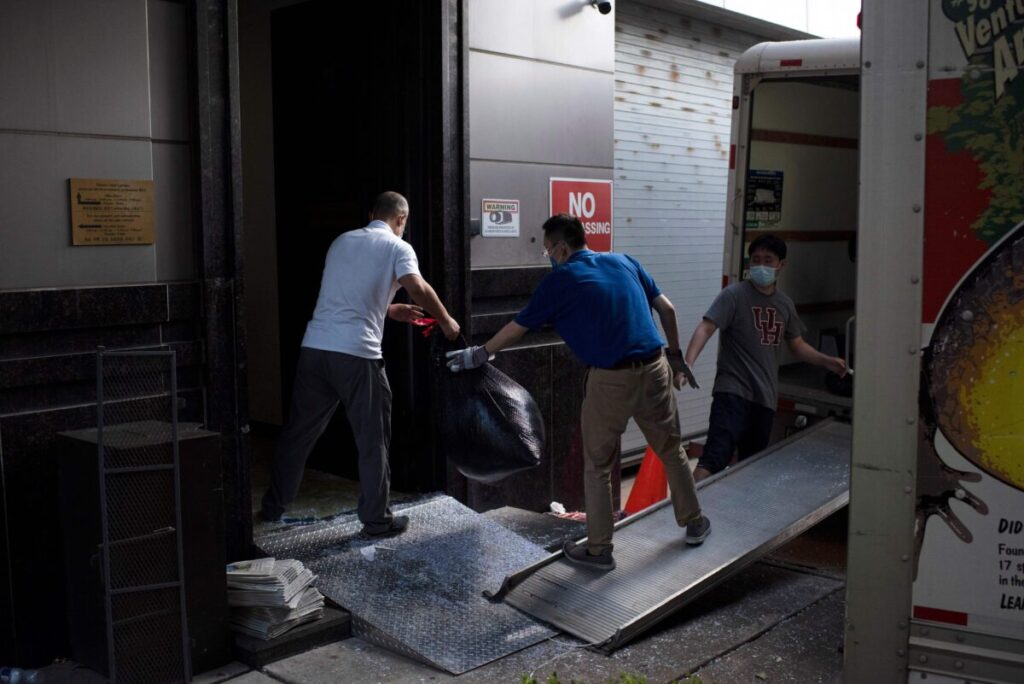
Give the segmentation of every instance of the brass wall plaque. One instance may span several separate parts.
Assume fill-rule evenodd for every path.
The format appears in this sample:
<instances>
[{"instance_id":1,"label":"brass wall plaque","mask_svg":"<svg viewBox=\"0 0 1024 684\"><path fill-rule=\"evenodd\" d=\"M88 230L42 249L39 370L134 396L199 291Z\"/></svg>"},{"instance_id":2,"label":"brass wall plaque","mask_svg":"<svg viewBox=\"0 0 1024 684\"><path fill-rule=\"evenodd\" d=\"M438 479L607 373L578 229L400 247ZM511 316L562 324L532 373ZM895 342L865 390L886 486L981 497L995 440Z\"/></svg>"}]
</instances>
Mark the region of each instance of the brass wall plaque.
<instances>
[{"instance_id":1,"label":"brass wall plaque","mask_svg":"<svg viewBox=\"0 0 1024 684\"><path fill-rule=\"evenodd\" d=\"M153 244L155 240L154 219L154 181L146 180L80 179L70 178L69 183L73 245L104 245Z\"/></svg>"}]
</instances>

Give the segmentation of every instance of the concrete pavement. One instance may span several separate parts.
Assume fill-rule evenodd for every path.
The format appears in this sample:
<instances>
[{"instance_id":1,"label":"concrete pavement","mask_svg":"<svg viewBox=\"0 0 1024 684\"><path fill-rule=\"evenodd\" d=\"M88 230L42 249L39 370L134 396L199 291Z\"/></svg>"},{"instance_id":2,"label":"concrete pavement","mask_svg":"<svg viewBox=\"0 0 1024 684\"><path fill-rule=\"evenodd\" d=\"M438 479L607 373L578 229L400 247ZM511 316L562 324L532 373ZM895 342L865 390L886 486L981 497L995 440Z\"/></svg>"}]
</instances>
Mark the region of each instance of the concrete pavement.
<instances>
[{"instance_id":1,"label":"concrete pavement","mask_svg":"<svg viewBox=\"0 0 1024 684\"><path fill-rule=\"evenodd\" d=\"M467 684L517 683L530 674L542 683L554 672L563 684L571 681L592 684L617 681L623 673L643 677L651 684L675 681L694 674L701 684L788 682L835 684L841 680L842 661L846 511L838 513L762 561L721 584L632 643L608 656L588 649L579 641L564 634L456 677L354 638L334 643L270 664L259 671L231 672L199 684L229 681L233 684L267 684L272 681L293 684L361 683L404 684L456 681Z\"/></svg>"}]
</instances>

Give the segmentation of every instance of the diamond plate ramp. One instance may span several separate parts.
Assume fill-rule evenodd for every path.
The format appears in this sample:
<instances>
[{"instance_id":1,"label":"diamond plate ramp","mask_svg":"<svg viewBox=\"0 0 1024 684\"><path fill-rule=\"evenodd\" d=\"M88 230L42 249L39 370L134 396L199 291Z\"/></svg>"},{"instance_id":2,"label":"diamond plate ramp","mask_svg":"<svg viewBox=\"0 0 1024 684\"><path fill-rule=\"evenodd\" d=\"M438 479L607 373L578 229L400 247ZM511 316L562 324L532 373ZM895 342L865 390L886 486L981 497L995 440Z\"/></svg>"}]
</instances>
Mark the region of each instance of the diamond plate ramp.
<instances>
[{"instance_id":1,"label":"diamond plate ramp","mask_svg":"<svg viewBox=\"0 0 1024 684\"><path fill-rule=\"evenodd\" d=\"M362 524L350 515L262 537L255 542L266 555L299 559L318 576L316 586L328 597L352 613L354 633L368 641L457 675L556 635L554 631L507 605L489 602L482 595L483 588L499 584L504 576L523 565L548 557L547 552L445 495L404 508L401 513L410 517L410 526L404 534L387 539L372 539L360 533Z\"/></svg>"},{"instance_id":2,"label":"diamond plate ramp","mask_svg":"<svg viewBox=\"0 0 1024 684\"><path fill-rule=\"evenodd\" d=\"M712 587L803 532L848 502L849 464L852 432L850 425L826 420L701 483L698 491L702 508L712 522L712 533L701 546L688 547L667 500L617 524L613 545L617 568L609 573L572 565L559 553L510 575L494 596L603 650L612 652Z\"/></svg>"}]
</instances>

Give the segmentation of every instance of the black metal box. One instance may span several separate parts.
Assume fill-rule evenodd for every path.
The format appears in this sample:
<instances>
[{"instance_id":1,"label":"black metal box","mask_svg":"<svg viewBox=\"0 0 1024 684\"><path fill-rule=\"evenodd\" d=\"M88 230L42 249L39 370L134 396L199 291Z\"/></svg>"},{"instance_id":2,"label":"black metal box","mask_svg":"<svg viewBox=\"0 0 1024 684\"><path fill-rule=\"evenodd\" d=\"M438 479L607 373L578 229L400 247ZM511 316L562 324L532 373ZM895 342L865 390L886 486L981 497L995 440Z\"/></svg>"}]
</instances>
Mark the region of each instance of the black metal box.
<instances>
[{"instance_id":1,"label":"black metal box","mask_svg":"<svg viewBox=\"0 0 1024 684\"><path fill-rule=\"evenodd\" d=\"M199 673L218 667L231 660L227 603L225 543L220 436L191 424L178 424L182 540L186 607L192 673ZM101 548L102 534L96 428L60 433L58 462L68 601L68 624L74 659L99 671L108 672L107 635ZM104 441L108 461L131 461L133 449L149 447L171 433L169 424L154 421L105 426ZM118 476L124 488L137 487L139 518L174 507L173 486L154 488L143 480L151 474L143 472ZM133 640L132 650L163 650L173 646L168 634L152 628ZM158 559L146 558L145 547L139 547L135 559L128 559L132 566L143 568ZM163 600L154 592L148 601Z\"/></svg>"}]
</instances>

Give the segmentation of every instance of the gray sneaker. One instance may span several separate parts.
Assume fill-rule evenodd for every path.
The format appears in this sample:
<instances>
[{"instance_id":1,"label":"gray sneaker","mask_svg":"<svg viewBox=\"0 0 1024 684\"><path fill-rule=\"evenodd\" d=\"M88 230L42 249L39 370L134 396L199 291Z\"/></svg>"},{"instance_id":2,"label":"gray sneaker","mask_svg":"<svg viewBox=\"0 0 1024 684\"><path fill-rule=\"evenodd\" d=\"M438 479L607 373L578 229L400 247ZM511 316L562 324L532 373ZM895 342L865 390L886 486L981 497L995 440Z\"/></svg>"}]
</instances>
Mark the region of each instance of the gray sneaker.
<instances>
[{"instance_id":1,"label":"gray sneaker","mask_svg":"<svg viewBox=\"0 0 1024 684\"><path fill-rule=\"evenodd\" d=\"M687 524L685 542L690 545L700 545L707 537L710 533L711 529L710 521L706 515L702 515L692 520Z\"/></svg>"},{"instance_id":2,"label":"gray sneaker","mask_svg":"<svg viewBox=\"0 0 1024 684\"><path fill-rule=\"evenodd\" d=\"M616 564L612 554L611 549L606 549L601 553L597 555L589 555L586 545L576 545L571 541L564 541L563 550L566 559L573 564L591 568L602 571L609 571L615 568Z\"/></svg>"}]
</instances>

